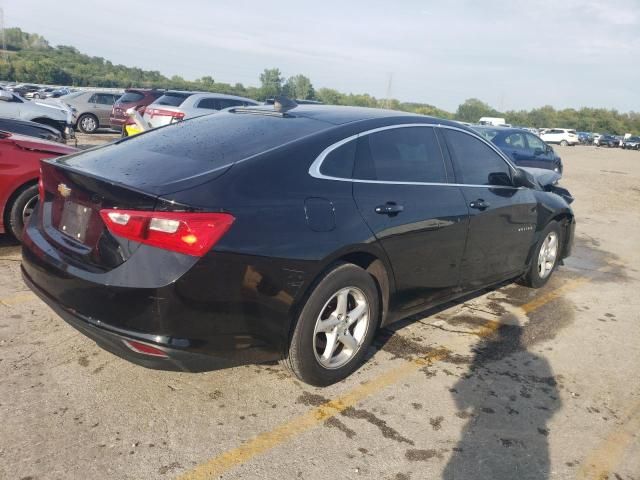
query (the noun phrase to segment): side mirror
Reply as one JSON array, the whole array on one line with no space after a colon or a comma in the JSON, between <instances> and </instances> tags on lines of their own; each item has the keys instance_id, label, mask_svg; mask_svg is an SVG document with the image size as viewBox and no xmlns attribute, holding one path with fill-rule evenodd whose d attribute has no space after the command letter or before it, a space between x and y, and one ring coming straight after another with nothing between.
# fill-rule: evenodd
<instances>
[{"instance_id":1,"label":"side mirror","mask_svg":"<svg viewBox=\"0 0 640 480\"><path fill-rule=\"evenodd\" d=\"M517 167L516 170L512 177L513 186L518 187L522 187L531 188L535 187L535 183L532 177L523 170Z\"/></svg>"},{"instance_id":2,"label":"side mirror","mask_svg":"<svg viewBox=\"0 0 640 480\"><path fill-rule=\"evenodd\" d=\"M13 95L9 92L2 90L0 90L0 100L3 101L12 101L13 97Z\"/></svg>"}]
</instances>

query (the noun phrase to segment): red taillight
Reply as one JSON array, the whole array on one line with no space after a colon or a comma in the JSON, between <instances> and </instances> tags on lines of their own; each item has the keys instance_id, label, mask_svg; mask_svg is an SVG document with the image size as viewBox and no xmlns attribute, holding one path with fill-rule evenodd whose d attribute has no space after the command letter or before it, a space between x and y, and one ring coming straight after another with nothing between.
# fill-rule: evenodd
<instances>
[{"instance_id":1,"label":"red taillight","mask_svg":"<svg viewBox=\"0 0 640 480\"><path fill-rule=\"evenodd\" d=\"M124 344L129 348L134 351L145 355L158 357L167 358L168 356L164 351L150 345L132 340L123 340Z\"/></svg>"},{"instance_id":2,"label":"red taillight","mask_svg":"<svg viewBox=\"0 0 640 480\"><path fill-rule=\"evenodd\" d=\"M141 243L164 249L199 257L207 253L213 246L227 231L235 219L232 215L224 213L198 213L143 211L111 209L102 209L100 214L107 228L116 235Z\"/></svg>"},{"instance_id":3,"label":"red taillight","mask_svg":"<svg viewBox=\"0 0 640 480\"><path fill-rule=\"evenodd\" d=\"M150 108L146 111L152 119L155 116L167 116L171 117L176 120L183 120L186 115L182 112L177 112L169 110L162 109L156 108Z\"/></svg>"}]
</instances>

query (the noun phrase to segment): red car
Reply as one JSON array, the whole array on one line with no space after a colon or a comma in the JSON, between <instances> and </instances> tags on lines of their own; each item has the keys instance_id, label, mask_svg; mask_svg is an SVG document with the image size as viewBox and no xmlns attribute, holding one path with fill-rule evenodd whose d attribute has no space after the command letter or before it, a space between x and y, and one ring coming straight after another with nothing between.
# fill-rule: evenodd
<instances>
[{"instance_id":1,"label":"red car","mask_svg":"<svg viewBox=\"0 0 640 480\"><path fill-rule=\"evenodd\" d=\"M0 131L0 233L9 232L20 241L25 221L30 215L38 199L38 183L40 160L73 153L80 150L66 145L37 138Z\"/></svg>"},{"instance_id":2,"label":"red car","mask_svg":"<svg viewBox=\"0 0 640 480\"><path fill-rule=\"evenodd\" d=\"M129 118L126 114L126 110L132 107L138 108L147 106L164 94L164 90L150 89L126 89L124 94L117 100L113 106L110 118L110 127L116 130L121 131Z\"/></svg>"}]
</instances>

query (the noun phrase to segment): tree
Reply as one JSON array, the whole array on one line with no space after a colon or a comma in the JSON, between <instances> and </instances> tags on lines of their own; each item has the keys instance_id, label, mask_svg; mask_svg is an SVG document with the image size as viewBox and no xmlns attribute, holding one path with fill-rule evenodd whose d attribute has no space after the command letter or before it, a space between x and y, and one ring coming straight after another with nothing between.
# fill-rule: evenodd
<instances>
[{"instance_id":1,"label":"tree","mask_svg":"<svg viewBox=\"0 0 640 480\"><path fill-rule=\"evenodd\" d=\"M269 69L265 69L263 73L259 75L261 84L260 93L262 99L270 98L280 94L282 91L282 85L283 79L280 70L277 68L273 68Z\"/></svg>"},{"instance_id":2,"label":"tree","mask_svg":"<svg viewBox=\"0 0 640 480\"><path fill-rule=\"evenodd\" d=\"M285 95L293 99L313 99L315 95L313 87L309 78L301 74L290 77L289 78L284 85L282 90Z\"/></svg>"},{"instance_id":3,"label":"tree","mask_svg":"<svg viewBox=\"0 0 640 480\"><path fill-rule=\"evenodd\" d=\"M480 118L484 116L492 117L503 116L499 112L480 100L475 98L471 98L466 100L463 104L459 105L456 114L456 119L462 121L475 123L479 121Z\"/></svg>"}]
</instances>

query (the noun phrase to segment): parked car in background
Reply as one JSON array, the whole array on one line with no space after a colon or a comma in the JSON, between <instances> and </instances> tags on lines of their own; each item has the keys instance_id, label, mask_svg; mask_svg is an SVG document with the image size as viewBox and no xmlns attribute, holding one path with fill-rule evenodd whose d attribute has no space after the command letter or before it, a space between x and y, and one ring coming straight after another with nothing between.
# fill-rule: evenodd
<instances>
[{"instance_id":1,"label":"parked car in background","mask_svg":"<svg viewBox=\"0 0 640 480\"><path fill-rule=\"evenodd\" d=\"M29 101L11 92L2 90L0 93L0 117L26 120L51 126L55 128L66 138L72 138L74 135L73 127L74 123L72 110L66 106L46 104L35 101Z\"/></svg>"},{"instance_id":2,"label":"parked car in background","mask_svg":"<svg viewBox=\"0 0 640 480\"><path fill-rule=\"evenodd\" d=\"M25 223L30 216L38 200L38 179L40 167L40 160L76 152L76 148L36 138L5 132L0 132L0 233L8 232L20 241Z\"/></svg>"},{"instance_id":3,"label":"parked car in background","mask_svg":"<svg viewBox=\"0 0 640 480\"><path fill-rule=\"evenodd\" d=\"M593 144L594 139L592 134L588 132L577 132L579 143L583 145L589 145Z\"/></svg>"},{"instance_id":4,"label":"parked car in background","mask_svg":"<svg viewBox=\"0 0 640 480\"><path fill-rule=\"evenodd\" d=\"M93 133L99 128L110 128L110 117L113 105L121 95L117 93L102 91L79 91L64 96L58 99L76 110L75 114L76 120L76 128L84 133Z\"/></svg>"},{"instance_id":5,"label":"parked car in background","mask_svg":"<svg viewBox=\"0 0 640 480\"><path fill-rule=\"evenodd\" d=\"M61 143L65 142L63 135L55 128L44 124L23 120L0 117L0 131L23 135Z\"/></svg>"},{"instance_id":6,"label":"parked car in background","mask_svg":"<svg viewBox=\"0 0 640 480\"><path fill-rule=\"evenodd\" d=\"M40 86L31 84L19 84L8 88L9 90L22 97L26 99L26 95L37 91L41 88Z\"/></svg>"},{"instance_id":7,"label":"parked car in background","mask_svg":"<svg viewBox=\"0 0 640 480\"><path fill-rule=\"evenodd\" d=\"M147 106L144 113L143 118L153 128L165 125L188 118L210 114L231 107L252 106L256 106L260 104L252 99L237 96L213 93L194 92L184 91L167 91L153 103Z\"/></svg>"},{"instance_id":8,"label":"parked car in background","mask_svg":"<svg viewBox=\"0 0 640 480\"><path fill-rule=\"evenodd\" d=\"M58 98L62 96L67 95L73 92L73 90L69 88L65 87L61 87L63 88L57 88L50 92L47 92L45 96L47 98Z\"/></svg>"},{"instance_id":9,"label":"parked car in background","mask_svg":"<svg viewBox=\"0 0 640 480\"><path fill-rule=\"evenodd\" d=\"M593 140L593 144L597 146L598 144L599 146L599 141L602 135L603 134L597 133L592 133Z\"/></svg>"},{"instance_id":10,"label":"parked car in background","mask_svg":"<svg viewBox=\"0 0 640 480\"><path fill-rule=\"evenodd\" d=\"M56 90L56 88L54 87L44 87L34 92L30 92L25 95L25 98L32 99L42 99L47 98L48 94Z\"/></svg>"},{"instance_id":11,"label":"parked car in background","mask_svg":"<svg viewBox=\"0 0 640 480\"><path fill-rule=\"evenodd\" d=\"M541 139L547 143L554 144L558 144L564 146L568 145L573 146L577 145L579 142L578 136L576 130L570 129L553 128L547 131L541 135Z\"/></svg>"},{"instance_id":12,"label":"parked car in background","mask_svg":"<svg viewBox=\"0 0 640 480\"><path fill-rule=\"evenodd\" d=\"M486 139L490 141L503 151L517 166L527 167L542 168L552 170L560 174L563 172L563 166L561 158L556 154L552 147L548 145L537 136L523 129L501 127L479 126L474 126L473 129Z\"/></svg>"},{"instance_id":13,"label":"parked car in background","mask_svg":"<svg viewBox=\"0 0 640 480\"><path fill-rule=\"evenodd\" d=\"M133 107L139 109L152 103L162 96L165 92L164 90L152 89L126 89L124 94L118 99L113 106L110 118L110 125L112 129L121 131L129 118L126 114L126 110Z\"/></svg>"},{"instance_id":14,"label":"parked car in background","mask_svg":"<svg viewBox=\"0 0 640 480\"><path fill-rule=\"evenodd\" d=\"M605 134L600 137L598 144L599 146L603 147L605 146L611 148L620 146L620 139L613 135Z\"/></svg>"},{"instance_id":15,"label":"parked car in background","mask_svg":"<svg viewBox=\"0 0 640 480\"><path fill-rule=\"evenodd\" d=\"M623 143L622 148L627 149L629 149L640 150L640 136L632 136L623 141Z\"/></svg>"},{"instance_id":16,"label":"parked car in background","mask_svg":"<svg viewBox=\"0 0 640 480\"><path fill-rule=\"evenodd\" d=\"M544 286L561 260L570 254L575 226L569 193L555 184L560 175L547 170L516 168L497 147L457 122L404 113L367 108L303 105L284 111L267 106L233 109L184 121L96 149L42 162L42 199L24 233L22 269L24 281L65 320L111 352L148 367L183 370L213 368L282 358L292 373L312 385L327 385L345 378L362 364L378 328L467 293L516 277L531 288Z\"/></svg>"}]
</instances>

